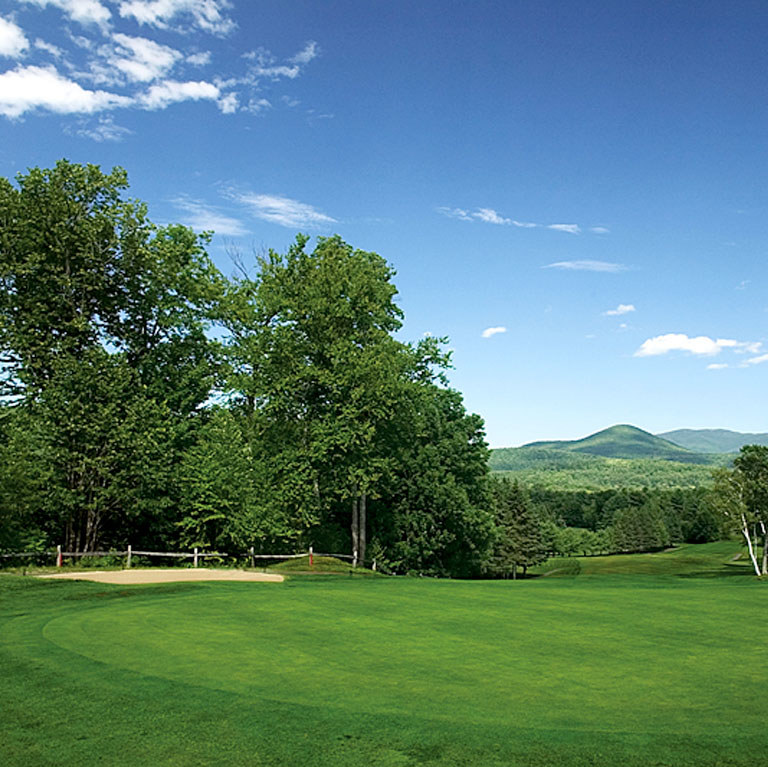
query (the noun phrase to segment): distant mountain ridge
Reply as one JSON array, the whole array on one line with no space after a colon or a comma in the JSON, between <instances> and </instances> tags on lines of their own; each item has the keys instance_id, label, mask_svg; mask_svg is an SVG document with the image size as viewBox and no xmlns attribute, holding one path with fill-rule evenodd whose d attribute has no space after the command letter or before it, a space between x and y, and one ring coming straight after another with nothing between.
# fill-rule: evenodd
<instances>
[{"instance_id":1,"label":"distant mountain ridge","mask_svg":"<svg viewBox=\"0 0 768 767\"><path fill-rule=\"evenodd\" d=\"M754 444L768 446L768 433L743 433L725 429L679 429L655 435L696 453L737 453L743 445Z\"/></svg>"},{"instance_id":2,"label":"distant mountain ridge","mask_svg":"<svg viewBox=\"0 0 768 767\"><path fill-rule=\"evenodd\" d=\"M520 449L552 450L582 453L610 458L634 459L645 458L679 461L689 463L703 463L708 461L702 459L702 454L631 425L623 424L610 427L578 440L566 441L535 442L524 445Z\"/></svg>"},{"instance_id":3,"label":"distant mountain ridge","mask_svg":"<svg viewBox=\"0 0 768 767\"><path fill-rule=\"evenodd\" d=\"M561 441L538 441L515 448L501 448L492 450L488 465L492 472L500 472L520 480L524 484L561 490L565 489L590 491L623 487L640 487L651 488L702 487L712 482L712 468L730 465L734 454L715 451L694 450L665 438L666 435L655 435L633 426L624 424L610 427L579 440ZM721 443L713 443L714 448Z\"/></svg>"}]
</instances>

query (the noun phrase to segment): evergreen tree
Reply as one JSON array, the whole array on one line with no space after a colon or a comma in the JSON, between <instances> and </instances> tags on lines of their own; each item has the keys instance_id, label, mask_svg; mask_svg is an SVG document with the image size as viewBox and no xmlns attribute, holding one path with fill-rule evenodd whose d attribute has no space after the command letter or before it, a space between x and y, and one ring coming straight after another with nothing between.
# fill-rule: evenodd
<instances>
[{"instance_id":1,"label":"evergreen tree","mask_svg":"<svg viewBox=\"0 0 768 767\"><path fill-rule=\"evenodd\" d=\"M522 568L524 576L528 567L543 561L546 557L544 537L538 520L531 514L528 499L518 483L501 480L496 482L493 487L495 497L497 538L490 561L489 570L502 577L517 577L518 568Z\"/></svg>"}]
</instances>

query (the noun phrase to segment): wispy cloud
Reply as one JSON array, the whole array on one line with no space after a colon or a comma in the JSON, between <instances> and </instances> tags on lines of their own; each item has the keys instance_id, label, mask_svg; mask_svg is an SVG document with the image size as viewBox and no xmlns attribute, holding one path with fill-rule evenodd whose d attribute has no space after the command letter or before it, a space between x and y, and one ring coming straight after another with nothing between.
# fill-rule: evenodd
<instances>
[{"instance_id":1,"label":"wispy cloud","mask_svg":"<svg viewBox=\"0 0 768 767\"><path fill-rule=\"evenodd\" d=\"M185 214L180 221L198 231L212 231L218 234L228 236L243 236L249 232L240 220L222 213L214 207L208 205L201 201L184 195L171 200L172 204Z\"/></svg>"},{"instance_id":2,"label":"wispy cloud","mask_svg":"<svg viewBox=\"0 0 768 767\"><path fill-rule=\"evenodd\" d=\"M172 25L177 26L188 20L192 26L206 32L221 36L231 33L236 27L234 20L225 13L232 5L226 0L127 0L119 4L119 13L121 17L132 18L140 24L166 30Z\"/></svg>"},{"instance_id":3,"label":"wispy cloud","mask_svg":"<svg viewBox=\"0 0 768 767\"><path fill-rule=\"evenodd\" d=\"M633 312L637 311L636 310L635 306L631 304L619 304L616 309L606 310L608 311L603 312L603 315L608 316L618 316Z\"/></svg>"},{"instance_id":4,"label":"wispy cloud","mask_svg":"<svg viewBox=\"0 0 768 767\"><path fill-rule=\"evenodd\" d=\"M19 58L25 54L29 48L29 43L22 29L11 20L0 17L0 57Z\"/></svg>"},{"instance_id":5,"label":"wispy cloud","mask_svg":"<svg viewBox=\"0 0 768 767\"><path fill-rule=\"evenodd\" d=\"M512 223L512 220L501 216L495 210L487 208L481 208L471 215L478 220L488 223L500 225L508 225Z\"/></svg>"},{"instance_id":6,"label":"wispy cloud","mask_svg":"<svg viewBox=\"0 0 768 767\"><path fill-rule=\"evenodd\" d=\"M709 370L719 370L728 368L730 366L726 363L714 363L707 365L706 369Z\"/></svg>"},{"instance_id":7,"label":"wispy cloud","mask_svg":"<svg viewBox=\"0 0 768 767\"><path fill-rule=\"evenodd\" d=\"M213 102L222 114L263 112L271 106L268 92L281 78L296 79L321 52L317 43L311 40L292 55L279 62L266 48L247 55L252 63L240 62L240 72L217 72L212 53L199 47L200 34L223 36L237 28L229 13L232 3L228 0L17 0L27 14L39 9L58 10L69 43L63 49L38 37L31 44L15 16L0 16L0 58L23 59L15 68L0 73L0 115L13 120L47 112L74 115L106 113L113 109L156 110L187 101ZM115 125L105 120L94 126L62 126L72 134L91 137L95 140L115 140ZM167 44L171 34L177 34L178 47ZM142 27L143 35L135 35L136 23Z\"/></svg>"},{"instance_id":8,"label":"wispy cloud","mask_svg":"<svg viewBox=\"0 0 768 767\"><path fill-rule=\"evenodd\" d=\"M315 41L308 41L303 49L289 59L294 64L304 65L308 63L318 56L319 52L319 47Z\"/></svg>"},{"instance_id":9,"label":"wispy cloud","mask_svg":"<svg viewBox=\"0 0 768 767\"><path fill-rule=\"evenodd\" d=\"M22 2L43 8L49 6L57 7L72 21L85 25L106 25L111 17L111 12L105 5L97 0L22 0Z\"/></svg>"},{"instance_id":10,"label":"wispy cloud","mask_svg":"<svg viewBox=\"0 0 768 767\"><path fill-rule=\"evenodd\" d=\"M607 262L595 260L575 260L573 261L567 261L557 262L546 265L541 268L550 268L571 271L588 271L593 272L616 273L626 271L628 267L622 263Z\"/></svg>"},{"instance_id":11,"label":"wispy cloud","mask_svg":"<svg viewBox=\"0 0 768 767\"><path fill-rule=\"evenodd\" d=\"M590 227L589 231L596 234L607 234L611 231L607 228L602 226L593 226L595 227Z\"/></svg>"},{"instance_id":12,"label":"wispy cloud","mask_svg":"<svg viewBox=\"0 0 768 767\"><path fill-rule=\"evenodd\" d=\"M250 69L250 74L254 79L265 78L272 80L278 80L282 78L295 79L301 74L303 67L319 55L319 48L316 42L310 40L302 50L282 63L267 49L262 48L243 54L243 58L255 62Z\"/></svg>"},{"instance_id":13,"label":"wispy cloud","mask_svg":"<svg viewBox=\"0 0 768 767\"><path fill-rule=\"evenodd\" d=\"M489 338L497 334L507 333L507 328L503 326L496 326L494 327L490 327L483 330L481 336L485 339Z\"/></svg>"},{"instance_id":14,"label":"wispy cloud","mask_svg":"<svg viewBox=\"0 0 768 767\"><path fill-rule=\"evenodd\" d=\"M768 354L763 354L758 356L750 358L746 360L746 364L752 365L761 364L768 361Z\"/></svg>"},{"instance_id":15,"label":"wispy cloud","mask_svg":"<svg viewBox=\"0 0 768 767\"><path fill-rule=\"evenodd\" d=\"M469 211L461 208L453 208L442 206L436 209L439 213L448 217L466 221L472 221L473 219Z\"/></svg>"},{"instance_id":16,"label":"wispy cloud","mask_svg":"<svg viewBox=\"0 0 768 767\"><path fill-rule=\"evenodd\" d=\"M167 80L151 86L148 91L139 97L139 101L146 109L151 110L165 109L169 105L185 101L209 100L216 101L220 99L221 93L218 87L212 83L201 81L192 81L182 82Z\"/></svg>"},{"instance_id":17,"label":"wispy cloud","mask_svg":"<svg viewBox=\"0 0 768 767\"><path fill-rule=\"evenodd\" d=\"M114 34L113 39L117 45L116 50L109 58L109 62L113 68L122 73L131 81L140 82L150 82L165 76L183 56L181 52L168 46L159 44L149 39L141 37L133 37L123 34Z\"/></svg>"},{"instance_id":18,"label":"wispy cloud","mask_svg":"<svg viewBox=\"0 0 768 767\"><path fill-rule=\"evenodd\" d=\"M548 224L519 220L506 216L491 208L481 207L471 210L458 207L440 206L435 210L442 215L464 221L477 221L497 225L512 226L526 229L541 228L573 234L579 234L583 231L578 224L564 224L560 223ZM599 234L607 233L608 229L601 227L591 227L589 231Z\"/></svg>"},{"instance_id":19,"label":"wispy cloud","mask_svg":"<svg viewBox=\"0 0 768 767\"><path fill-rule=\"evenodd\" d=\"M112 116L101 116L94 125L90 125L85 121L74 127L67 128L65 132L84 138L88 138L100 142L119 142L132 133L131 129L115 124Z\"/></svg>"},{"instance_id":20,"label":"wispy cloud","mask_svg":"<svg viewBox=\"0 0 768 767\"><path fill-rule=\"evenodd\" d=\"M546 226L547 229L555 230L573 234L577 234L581 233L580 227L576 224L551 224Z\"/></svg>"},{"instance_id":21,"label":"wispy cloud","mask_svg":"<svg viewBox=\"0 0 768 767\"><path fill-rule=\"evenodd\" d=\"M257 218L286 227L293 228L305 227L311 228L323 227L333 223L337 223L337 220L308 204L282 196L238 191L230 189L224 191L224 195L246 206L251 214Z\"/></svg>"},{"instance_id":22,"label":"wispy cloud","mask_svg":"<svg viewBox=\"0 0 768 767\"><path fill-rule=\"evenodd\" d=\"M719 354L725 349L731 349L739 353L755 353L762 347L760 342L743 342L732 339L716 339L706 336L689 337L688 335L680 333L669 333L647 339L633 355L637 357L660 356L676 351L681 351L697 356L714 356ZM768 355L763 355L767 360Z\"/></svg>"}]
</instances>

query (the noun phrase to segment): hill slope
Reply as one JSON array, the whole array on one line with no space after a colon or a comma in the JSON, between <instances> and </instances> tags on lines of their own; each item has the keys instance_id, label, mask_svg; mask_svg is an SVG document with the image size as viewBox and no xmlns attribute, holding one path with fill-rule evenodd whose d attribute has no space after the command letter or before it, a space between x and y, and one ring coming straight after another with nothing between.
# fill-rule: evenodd
<instances>
[{"instance_id":1,"label":"hill slope","mask_svg":"<svg viewBox=\"0 0 768 767\"><path fill-rule=\"evenodd\" d=\"M743 445L753 444L762 445L768 445L768 433L744 433L723 429L679 429L656 435L659 437L689 450L700 453L737 453Z\"/></svg>"},{"instance_id":2,"label":"hill slope","mask_svg":"<svg viewBox=\"0 0 768 767\"><path fill-rule=\"evenodd\" d=\"M536 442L525 445L520 449L553 450L587 454L610 458L621 458L625 459L648 458L677 461L688 463L710 463L710 458L631 425L616 425L579 440L569 441Z\"/></svg>"},{"instance_id":3,"label":"hill slope","mask_svg":"<svg viewBox=\"0 0 768 767\"><path fill-rule=\"evenodd\" d=\"M490 471L507 474L525 484L563 490L583 490L590 491L623 487L650 488L702 487L712 482L711 468L728 464L731 458L725 454L711 454L692 451L632 426L618 425L579 440L567 441L535 442L518 448L503 448L493 450L489 460Z\"/></svg>"}]
</instances>

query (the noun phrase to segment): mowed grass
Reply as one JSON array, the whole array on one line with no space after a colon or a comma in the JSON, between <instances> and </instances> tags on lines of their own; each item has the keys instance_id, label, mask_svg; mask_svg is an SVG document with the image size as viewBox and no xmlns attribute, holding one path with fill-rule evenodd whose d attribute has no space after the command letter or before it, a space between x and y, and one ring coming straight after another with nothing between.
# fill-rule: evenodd
<instances>
[{"instance_id":1,"label":"mowed grass","mask_svg":"<svg viewBox=\"0 0 768 767\"><path fill-rule=\"evenodd\" d=\"M92 761L112 765L564 765L754 765L768 746L768 698L764 691L767 670L768 586L750 577L747 568L727 564L738 549L729 543L660 553L662 574L611 573L607 557L600 574L500 582L468 582L338 576L297 577L280 584L221 583L123 587L0 576L0 763L4 765L55 765ZM719 568L737 569L738 577L714 577ZM681 565L683 555L700 559L699 568Z\"/></svg>"}]
</instances>

